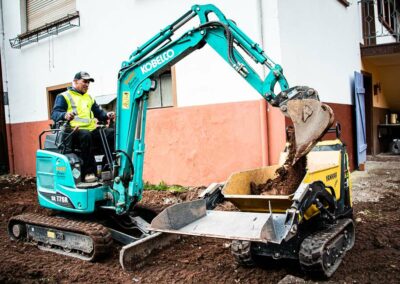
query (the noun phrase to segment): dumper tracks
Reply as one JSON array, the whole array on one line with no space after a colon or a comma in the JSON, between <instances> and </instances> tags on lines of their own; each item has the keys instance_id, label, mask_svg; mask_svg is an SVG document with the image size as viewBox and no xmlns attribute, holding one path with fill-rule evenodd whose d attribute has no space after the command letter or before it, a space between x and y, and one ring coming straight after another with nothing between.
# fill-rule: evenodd
<instances>
[{"instance_id":1,"label":"dumper tracks","mask_svg":"<svg viewBox=\"0 0 400 284\"><path fill-rule=\"evenodd\" d=\"M353 247L355 237L354 224L351 218L339 219L336 224L322 231L317 232L305 238L300 247L299 256L300 265L304 271L314 274L318 274L323 277L330 277L336 270L340 264L346 252Z\"/></svg>"},{"instance_id":2,"label":"dumper tracks","mask_svg":"<svg viewBox=\"0 0 400 284\"><path fill-rule=\"evenodd\" d=\"M18 240L37 245L40 249L74 257L88 261L95 261L108 253L113 242L111 234L107 228L97 223L93 223L66 219L65 218L44 216L39 214L27 213L10 218L8 224L8 233L13 240Z\"/></svg>"}]
</instances>

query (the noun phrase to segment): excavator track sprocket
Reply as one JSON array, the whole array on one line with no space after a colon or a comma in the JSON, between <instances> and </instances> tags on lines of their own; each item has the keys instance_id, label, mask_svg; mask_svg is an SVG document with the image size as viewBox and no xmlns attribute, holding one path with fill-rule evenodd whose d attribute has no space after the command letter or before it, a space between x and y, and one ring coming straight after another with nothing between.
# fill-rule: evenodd
<instances>
[{"instance_id":1,"label":"excavator track sprocket","mask_svg":"<svg viewBox=\"0 0 400 284\"><path fill-rule=\"evenodd\" d=\"M36 244L40 249L74 257L88 261L94 261L108 253L113 242L111 234L108 229L100 224L66 219L65 218L44 216L38 214L29 213L10 217L8 224L8 232L11 239Z\"/></svg>"},{"instance_id":2,"label":"excavator track sprocket","mask_svg":"<svg viewBox=\"0 0 400 284\"><path fill-rule=\"evenodd\" d=\"M346 252L353 247L355 239L355 230L353 220L349 218L337 220L337 223L322 231L313 234L304 239L301 245L299 253L299 261L302 268L305 272L328 278L334 273L339 266Z\"/></svg>"}]
</instances>

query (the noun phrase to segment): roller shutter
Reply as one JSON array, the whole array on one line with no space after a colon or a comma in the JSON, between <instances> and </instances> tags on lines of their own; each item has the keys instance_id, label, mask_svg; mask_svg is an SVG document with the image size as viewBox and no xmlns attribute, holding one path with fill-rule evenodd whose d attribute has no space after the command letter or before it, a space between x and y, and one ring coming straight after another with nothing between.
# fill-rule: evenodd
<instances>
[{"instance_id":1,"label":"roller shutter","mask_svg":"<svg viewBox=\"0 0 400 284\"><path fill-rule=\"evenodd\" d=\"M64 17L75 12L76 10L76 0L27 0L27 20L28 30L30 31L36 28L40 27Z\"/></svg>"}]
</instances>

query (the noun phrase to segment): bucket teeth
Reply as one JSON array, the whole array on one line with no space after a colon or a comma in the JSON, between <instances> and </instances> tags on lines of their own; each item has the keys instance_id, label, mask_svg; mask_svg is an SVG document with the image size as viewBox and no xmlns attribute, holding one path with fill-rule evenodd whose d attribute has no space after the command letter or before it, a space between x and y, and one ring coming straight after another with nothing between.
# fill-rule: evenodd
<instances>
[{"instance_id":1,"label":"bucket teeth","mask_svg":"<svg viewBox=\"0 0 400 284\"><path fill-rule=\"evenodd\" d=\"M293 122L295 132L296 152L293 164L304 155L311 151L311 150L330 127L333 123L334 119L334 115L332 110L329 106L314 99L304 99L300 100L292 100L287 103L287 113Z\"/></svg>"}]
</instances>

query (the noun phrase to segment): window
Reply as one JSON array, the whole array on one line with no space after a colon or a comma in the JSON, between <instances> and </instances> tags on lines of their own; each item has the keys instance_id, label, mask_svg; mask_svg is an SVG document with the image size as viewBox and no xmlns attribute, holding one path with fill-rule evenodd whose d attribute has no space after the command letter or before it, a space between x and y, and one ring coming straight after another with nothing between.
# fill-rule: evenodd
<instances>
[{"instance_id":1,"label":"window","mask_svg":"<svg viewBox=\"0 0 400 284\"><path fill-rule=\"evenodd\" d=\"M157 87L155 91L151 92L149 95L148 108L156 108L171 107L177 104L176 103L173 84L173 70L169 70L159 75L157 79L156 78L157 83Z\"/></svg>"},{"instance_id":2,"label":"window","mask_svg":"<svg viewBox=\"0 0 400 284\"><path fill-rule=\"evenodd\" d=\"M26 0L27 27L27 30L30 31L60 19L70 14L74 14L76 11L76 5L75 0Z\"/></svg>"},{"instance_id":3,"label":"window","mask_svg":"<svg viewBox=\"0 0 400 284\"><path fill-rule=\"evenodd\" d=\"M377 0L378 17L380 22L392 33L397 33L399 28L398 26L400 23L400 1L398 0Z\"/></svg>"},{"instance_id":4,"label":"window","mask_svg":"<svg viewBox=\"0 0 400 284\"><path fill-rule=\"evenodd\" d=\"M66 91L69 86L71 86L71 83L65 83L67 84L63 84L49 87L46 88L47 93L48 107L48 117L50 120L52 109L53 109L55 100L58 94L59 94Z\"/></svg>"},{"instance_id":5,"label":"window","mask_svg":"<svg viewBox=\"0 0 400 284\"><path fill-rule=\"evenodd\" d=\"M9 40L11 47L19 49L26 45L37 42L42 39L55 35L72 28L80 26L80 18L79 13L76 9L75 0L20 0L21 18L21 23L22 29L20 34Z\"/></svg>"}]
</instances>

